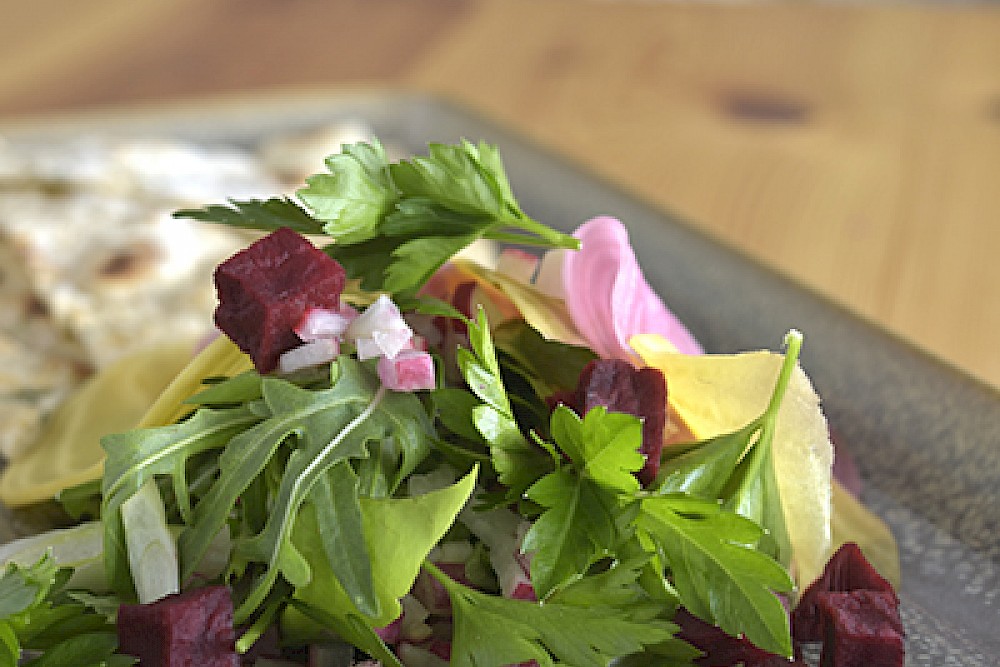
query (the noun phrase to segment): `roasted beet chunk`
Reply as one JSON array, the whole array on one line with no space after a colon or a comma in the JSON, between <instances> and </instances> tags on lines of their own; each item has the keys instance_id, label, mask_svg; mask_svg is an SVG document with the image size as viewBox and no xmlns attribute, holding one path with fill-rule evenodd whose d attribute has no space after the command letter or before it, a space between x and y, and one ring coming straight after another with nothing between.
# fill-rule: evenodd
<instances>
[{"instance_id":1,"label":"roasted beet chunk","mask_svg":"<svg viewBox=\"0 0 1000 667\"><path fill-rule=\"evenodd\" d=\"M904 649L903 630L898 611L898 603L894 594L890 592L866 590L856 590L848 592L828 592L819 596L819 605L824 621L824 637L821 662L821 667L904 667Z\"/></svg>"},{"instance_id":2,"label":"roasted beet chunk","mask_svg":"<svg viewBox=\"0 0 1000 667\"><path fill-rule=\"evenodd\" d=\"M791 617L794 638L799 641L819 641L823 639L823 619L819 603L820 595L827 592L849 592L859 590L865 590L888 593L898 603L898 599L890 583L879 574L864 556L856 543L846 543L840 547L827 564L822 575L805 590Z\"/></svg>"},{"instance_id":3,"label":"roasted beet chunk","mask_svg":"<svg viewBox=\"0 0 1000 667\"><path fill-rule=\"evenodd\" d=\"M140 605L122 605L119 609L117 621L119 652L139 658L141 667L239 667L240 660L234 646L233 607L228 588L221 586L211 586L168 596L150 604Z\"/></svg>"},{"instance_id":4,"label":"roasted beet chunk","mask_svg":"<svg viewBox=\"0 0 1000 667\"><path fill-rule=\"evenodd\" d=\"M343 267L299 234L288 228L280 228L232 256L216 268L215 281L219 303L215 313L215 324L250 356L259 372L266 373L275 369L280 354L301 343L294 330L309 308L337 309L346 278Z\"/></svg>"},{"instance_id":5,"label":"roasted beet chunk","mask_svg":"<svg viewBox=\"0 0 1000 667\"><path fill-rule=\"evenodd\" d=\"M580 375L576 392L572 397L560 396L561 400L582 415L594 407L603 406L609 411L626 413L643 419L643 439L640 451L647 459L638 477L645 486L655 478L659 467L666 421L666 382L661 371L653 368L636 368L623 360L599 359L589 363Z\"/></svg>"},{"instance_id":6,"label":"roasted beet chunk","mask_svg":"<svg viewBox=\"0 0 1000 667\"><path fill-rule=\"evenodd\" d=\"M700 667L784 667L806 667L805 663L799 660L791 661L784 657L758 648L744 637L733 637L720 628L693 615L684 608L680 608L674 619L681 629L677 636L702 651L704 655L693 661Z\"/></svg>"}]
</instances>

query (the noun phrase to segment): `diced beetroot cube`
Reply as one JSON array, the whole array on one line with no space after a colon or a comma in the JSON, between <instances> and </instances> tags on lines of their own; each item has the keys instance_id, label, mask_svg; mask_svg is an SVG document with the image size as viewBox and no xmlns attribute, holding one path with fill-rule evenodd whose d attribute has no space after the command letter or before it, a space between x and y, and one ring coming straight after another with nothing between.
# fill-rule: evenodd
<instances>
[{"instance_id":1,"label":"diced beetroot cube","mask_svg":"<svg viewBox=\"0 0 1000 667\"><path fill-rule=\"evenodd\" d=\"M117 620L119 652L138 657L142 667L239 667L240 659L235 650L235 632L233 626L233 607L229 590L223 586L211 586L171 595L146 605L122 605L119 609Z\"/></svg>"},{"instance_id":2,"label":"diced beetroot cube","mask_svg":"<svg viewBox=\"0 0 1000 667\"><path fill-rule=\"evenodd\" d=\"M310 308L338 309L347 274L342 266L299 234L288 228L280 228L224 261L215 271L215 282L219 303L215 313L215 324L251 357L258 371L266 373L275 369L280 354L301 342L294 330Z\"/></svg>"},{"instance_id":3,"label":"diced beetroot cube","mask_svg":"<svg viewBox=\"0 0 1000 667\"><path fill-rule=\"evenodd\" d=\"M684 608L680 608L674 619L681 629L677 636L703 652L705 654L694 661L700 667L735 667L739 665L750 665L756 667L775 655L757 647L744 637L733 637L718 627L692 614Z\"/></svg>"},{"instance_id":4,"label":"diced beetroot cube","mask_svg":"<svg viewBox=\"0 0 1000 667\"><path fill-rule=\"evenodd\" d=\"M891 584L879 574L864 556L856 543L845 543L835 553L828 562L822 575L805 590L791 617L794 638L799 641L820 641L823 637L823 623L822 614L818 604L819 595L826 592L849 592L859 590L865 590L888 593L898 606L898 599Z\"/></svg>"},{"instance_id":5,"label":"diced beetroot cube","mask_svg":"<svg viewBox=\"0 0 1000 667\"><path fill-rule=\"evenodd\" d=\"M639 480L646 486L654 480L659 469L667 411L667 387L663 373L657 369L648 367L637 369L626 361L614 359L599 359L589 363L581 374L572 407L582 415L594 407L603 405L610 411L630 414L643 419L643 439L640 451L646 458L645 464L638 474Z\"/></svg>"},{"instance_id":6,"label":"diced beetroot cube","mask_svg":"<svg viewBox=\"0 0 1000 667\"><path fill-rule=\"evenodd\" d=\"M828 592L818 595L818 602L824 621L824 635L821 662L822 667L904 667L904 650L903 629L898 610L898 603L894 594L890 592L866 590L855 590L848 592Z\"/></svg>"}]
</instances>

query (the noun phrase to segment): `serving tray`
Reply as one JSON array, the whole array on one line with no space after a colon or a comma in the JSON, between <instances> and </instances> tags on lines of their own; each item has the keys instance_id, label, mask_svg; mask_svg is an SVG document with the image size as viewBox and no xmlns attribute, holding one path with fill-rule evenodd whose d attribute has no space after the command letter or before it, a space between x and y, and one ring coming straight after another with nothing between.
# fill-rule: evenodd
<instances>
[{"instance_id":1,"label":"serving tray","mask_svg":"<svg viewBox=\"0 0 1000 667\"><path fill-rule=\"evenodd\" d=\"M907 665L990 667L1000 655L1000 435L1000 393L703 234L690 225L461 106L429 95L391 91L287 92L140 108L89 111L73 115L0 121L0 136L12 141L54 143L86 134L183 139L213 145L253 146L270 136L322 128L341 121L363 121L382 139L414 152L422 152L429 141L484 140L499 144L515 192L527 214L568 232L592 215L611 214L625 222L649 282L712 353L779 347L786 330L797 328L806 336L802 362L823 399L830 425L857 460L865 483L864 501L889 524L900 545L902 614L907 631Z\"/></svg>"}]
</instances>

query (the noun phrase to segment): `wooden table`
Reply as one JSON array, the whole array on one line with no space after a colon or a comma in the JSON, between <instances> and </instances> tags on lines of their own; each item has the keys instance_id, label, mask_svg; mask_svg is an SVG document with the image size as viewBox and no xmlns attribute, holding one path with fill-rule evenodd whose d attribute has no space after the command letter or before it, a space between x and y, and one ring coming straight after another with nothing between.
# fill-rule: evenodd
<instances>
[{"instance_id":1,"label":"wooden table","mask_svg":"<svg viewBox=\"0 0 1000 667\"><path fill-rule=\"evenodd\" d=\"M990 383L1000 387L1000 5L695 4L628 1L504 0L405 2L401 0L173 0L166 2L35 0L5 3L0 22L0 116L288 87L381 84L433 91L452 96L687 218L711 233Z\"/></svg>"}]
</instances>

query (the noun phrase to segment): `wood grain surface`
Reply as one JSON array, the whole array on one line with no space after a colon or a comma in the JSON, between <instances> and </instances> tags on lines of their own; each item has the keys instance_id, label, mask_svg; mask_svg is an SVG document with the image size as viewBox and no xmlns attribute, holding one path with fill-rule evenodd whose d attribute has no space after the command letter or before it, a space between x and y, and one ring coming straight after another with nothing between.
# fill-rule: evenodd
<instances>
[{"instance_id":1,"label":"wood grain surface","mask_svg":"<svg viewBox=\"0 0 1000 667\"><path fill-rule=\"evenodd\" d=\"M488 0L173 0L169 2L34 0L30 3L4 2L0 33L0 117L290 87L372 84L432 91L450 96L591 168L886 328L1000 388L1000 6L993 4L711 4L640 1Z\"/></svg>"}]
</instances>

